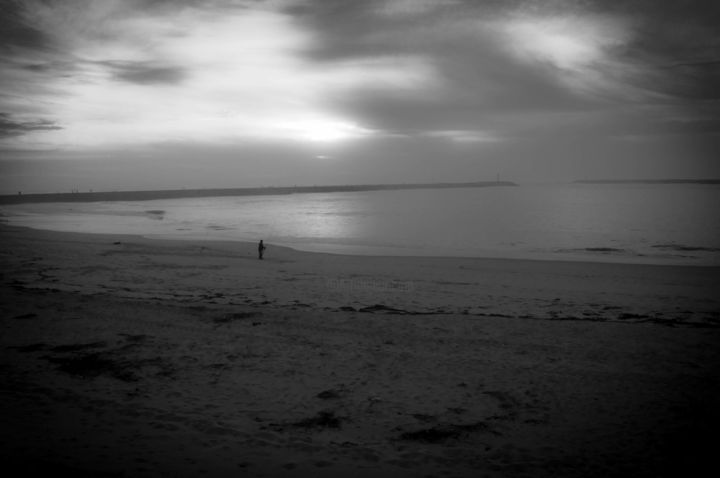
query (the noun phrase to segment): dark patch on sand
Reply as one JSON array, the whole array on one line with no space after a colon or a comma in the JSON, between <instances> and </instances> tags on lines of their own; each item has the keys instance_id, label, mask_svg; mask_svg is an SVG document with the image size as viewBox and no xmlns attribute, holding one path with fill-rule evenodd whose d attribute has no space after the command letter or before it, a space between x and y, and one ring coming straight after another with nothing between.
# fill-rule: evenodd
<instances>
[{"instance_id":1,"label":"dark patch on sand","mask_svg":"<svg viewBox=\"0 0 720 478\"><path fill-rule=\"evenodd\" d=\"M335 415L335 412L331 411L322 411L314 416L292 423L292 426L302 428L340 428L343 419Z\"/></svg>"},{"instance_id":2,"label":"dark patch on sand","mask_svg":"<svg viewBox=\"0 0 720 478\"><path fill-rule=\"evenodd\" d=\"M431 422L436 421L436 417L433 415L426 414L420 413L415 413L411 415L411 416L417 420L423 422Z\"/></svg>"},{"instance_id":3,"label":"dark patch on sand","mask_svg":"<svg viewBox=\"0 0 720 478\"><path fill-rule=\"evenodd\" d=\"M213 319L215 323L221 324L226 323L230 323L230 322L243 320L255 317L262 314L256 312L238 312L234 313L230 313Z\"/></svg>"},{"instance_id":4,"label":"dark patch on sand","mask_svg":"<svg viewBox=\"0 0 720 478\"><path fill-rule=\"evenodd\" d=\"M331 389L323 391L317 394L317 398L324 399L324 400L333 399L339 399L340 397L340 391L335 389Z\"/></svg>"},{"instance_id":5,"label":"dark patch on sand","mask_svg":"<svg viewBox=\"0 0 720 478\"><path fill-rule=\"evenodd\" d=\"M118 334L123 337L129 342L135 343L142 342L143 342L149 338L150 338L150 336L143 334L132 334L120 333L122 334Z\"/></svg>"},{"instance_id":6,"label":"dark patch on sand","mask_svg":"<svg viewBox=\"0 0 720 478\"><path fill-rule=\"evenodd\" d=\"M626 313L622 313L618 315L618 319L621 320L644 319L645 319L649 317L649 316L644 314Z\"/></svg>"},{"instance_id":7,"label":"dark patch on sand","mask_svg":"<svg viewBox=\"0 0 720 478\"><path fill-rule=\"evenodd\" d=\"M75 344L55 346L50 349L53 352L61 353L70 352L75 352L89 349L106 347L107 343L103 341L96 342L81 344Z\"/></svg>"},{"instance_id":8,"label":"dark patch on sand","mask_svg":"<svg viewBox=\"0 0 720 478\"><path fill-rule=\"evenodd\" d=\"M111 359L100 353L91 353L89 354L77 355L68 357L44 356L42 358L58 365L58 370L69 374L86 378L93 378L102 375L108 375L119 380L127 382L137 381L138 379L132 369L135 368L131 364Z\"/></svg>"},{"instance_id":9,"label":"dark patch on sand","mask_svg":"<svg viewBox=\"0 0 720 478\"><path fill-rule=\"evenodd\" d=\"M95 378L101 376L106 376L127 382L135 382L141 379L140 372L145 368L156 369L156 376L171 376L175 370L159 357L127 359L123 353L128 347L135 347L147 337L143 335L125 335L130 343L114 350L97 350L106 347L107 343L103 341L87 343L62 345L52 347L48 347L43 344L36 344L33 349L29 349L25 351L42 350L48 350L53 353L39 357L49 362L57 365L57 370L75 376L83 378Z\"/></svg>"},{"instance_id":10,"label":"dark patch on sand","mask_svg":"<svg viewBox=\"0 0 720 478\"><path fill-rule=\"evenodd\" d=\"M34 343L36 344L31 344L23 346L18 346L10 347L8 348L13 348L20 352L26 352L24 353L34 352L47 349L47 344L41 343Z\"/></svg>"},{"instance_id":11,"label":"dark patch on sand","mask_svg":"<svg viewBox=\"0 0 720 478\"><path fill-rule=\"evenodd\" d=\"M17 319L24 320L29 319L33 319L38 317L38 315L34 313L28 313L24 314L18 315L12 318Z\"/></svg>"},{"instance_id":12,"label":"dark patch on sand","mask_svg":"<svg viewBox=\"0 0 720 478\"><path fill-rule=\"evenodd\" d=\"M451 439L458 439L475 432L487 432L496 435L500 434L495 431L485 422L479 420L479 422L468 424L451 424L441 425L430 428L407 432L402 433L399 437L400 440L430 443L441 443Z\"/></svg>"}]
</instances>

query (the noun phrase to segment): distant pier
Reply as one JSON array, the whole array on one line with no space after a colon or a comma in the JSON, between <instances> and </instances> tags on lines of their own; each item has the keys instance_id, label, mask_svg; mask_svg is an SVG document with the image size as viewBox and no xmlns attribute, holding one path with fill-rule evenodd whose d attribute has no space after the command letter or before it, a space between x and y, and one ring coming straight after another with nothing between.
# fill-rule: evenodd
<instances>
[{"instance_id":1,"label":"distant pier","mask_svg":"<svg viewBox=\"0 0 720 478\"><path fill-rule=\"evenodd\" d=\"M506 181L488 181L484 182L395 184L357 185L302 186L284 187L230 188L220 189L190 189L135 191L83 192L32 194L0 195L0 204L38 203L49 202L89 202L112 201L141 201L167 199L239 196L281 195L292 194L346 192L390 190L469 188L509 186L517 186L517 184Z\"/></svg>"}]
</instances>

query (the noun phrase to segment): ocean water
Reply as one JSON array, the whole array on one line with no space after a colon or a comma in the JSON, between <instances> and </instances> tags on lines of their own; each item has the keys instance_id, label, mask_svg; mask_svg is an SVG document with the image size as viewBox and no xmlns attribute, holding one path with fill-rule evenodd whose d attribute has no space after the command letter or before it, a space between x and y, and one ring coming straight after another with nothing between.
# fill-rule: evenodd
<instances>
[{"instance_id":1,"label":"ocean water","mask_svg":"<svg viewBox=\"0 0 720 478\"><path fill-rule=\"evenodd\" d=\"M507 187L379 191L182 199L128 202L28 204L1 207L0 211L9 223L43 229L99 233L141 234L150 237L256 241L263 238L268 245L277 244L308 251L355 254L489 257L671 264L720 265L720 186L691 184L554 184Z\"/></svg>"}]
</instances>

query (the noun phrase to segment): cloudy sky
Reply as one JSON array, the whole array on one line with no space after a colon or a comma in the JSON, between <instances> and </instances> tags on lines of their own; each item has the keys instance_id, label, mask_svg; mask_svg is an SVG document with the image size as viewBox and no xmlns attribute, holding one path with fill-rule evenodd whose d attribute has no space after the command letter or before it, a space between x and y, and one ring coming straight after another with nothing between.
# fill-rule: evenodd
<instances>
[{"instance_id":1,"label":"cloudy sky","mask_svg":"<svg viewBox=\"0 0 720 478\"><path fill-rule=\"evenodd\" d=\"M587 0L0 0L0 192L137 189L486 180L561 181L588 178L720 178L720 34L720 5L717 1Z\"/></svg>"}]
</instances>

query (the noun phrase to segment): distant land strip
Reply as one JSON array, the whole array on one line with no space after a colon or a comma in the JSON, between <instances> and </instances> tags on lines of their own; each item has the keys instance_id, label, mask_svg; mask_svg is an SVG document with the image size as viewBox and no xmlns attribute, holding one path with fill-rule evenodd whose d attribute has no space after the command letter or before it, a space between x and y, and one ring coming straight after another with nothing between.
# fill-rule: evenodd
<instances>
[{"instance_id":1,"label":"distant land strip","mask_svg":"<svg viewBox=\"0 0 720 478\"><path fill-rule=\"evenodd\" d=\"M350 192L361 191L423 189L469 188L504 186L518 186L514 183L506 181L488 181L482 182L447 183L403 184L348 185L310 186L206 189L155 190L145 191L118 191L29 194L0 195L0 204L38 203L45 202L87 202L110 201L136 201L185 198L237 196L278 195L310 193Z\"/></svg>"},{"instance_id":2,"label":"distant land strip","mask_svg":"<svg viewBox=\"0 0 720 478\"><path fill-rule=\"evenodd\" d=\"M720 179L656 179L652 180L632 179L620 180L600 179L598 180L580 180L574 181L574 183L591 184L720 184Z\"/></svg>"}]
</instances>

